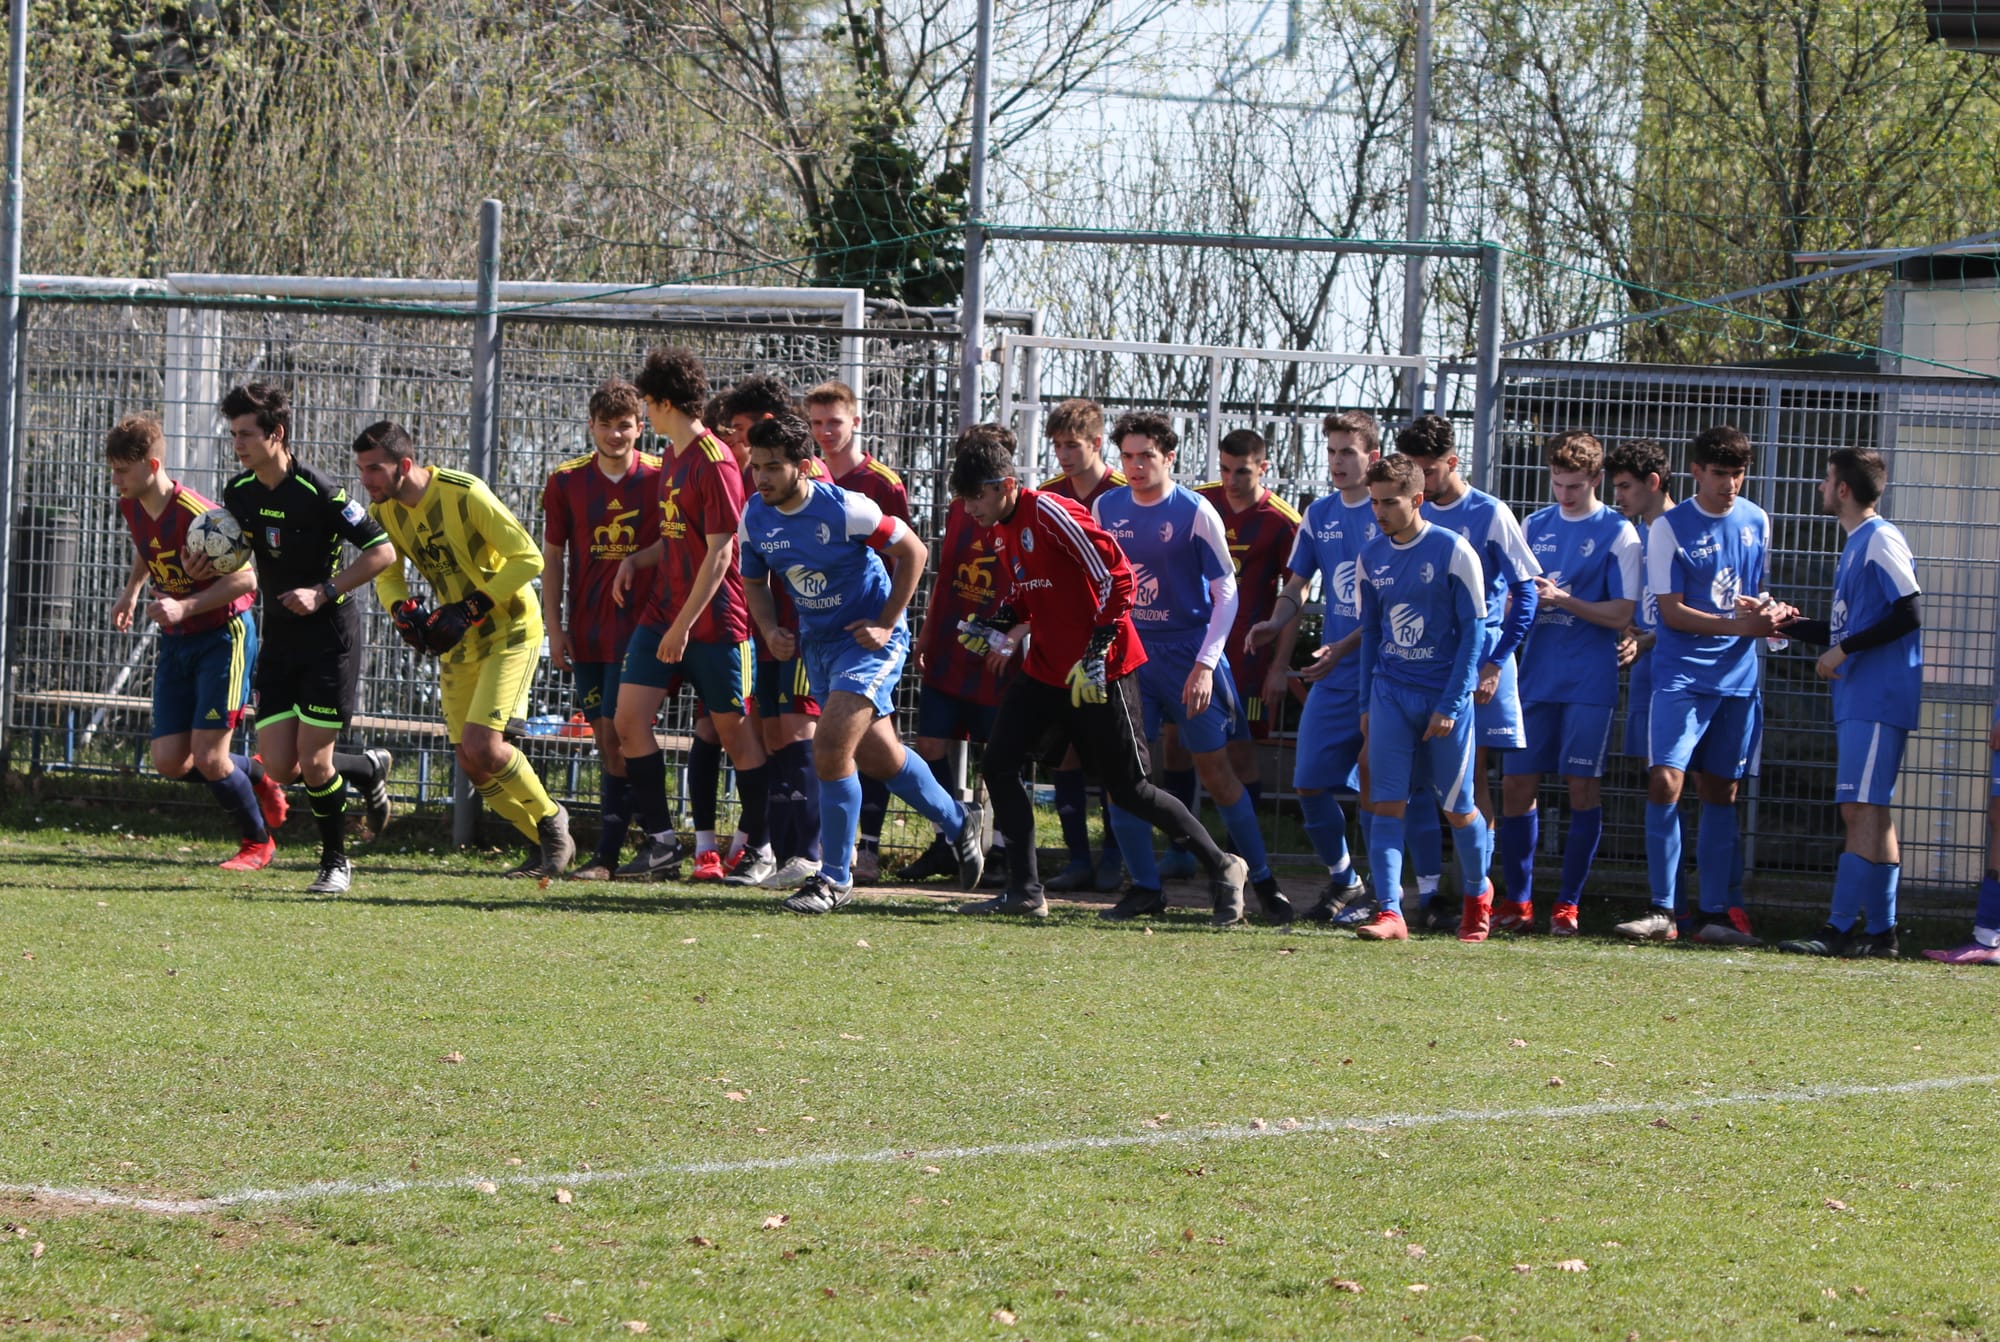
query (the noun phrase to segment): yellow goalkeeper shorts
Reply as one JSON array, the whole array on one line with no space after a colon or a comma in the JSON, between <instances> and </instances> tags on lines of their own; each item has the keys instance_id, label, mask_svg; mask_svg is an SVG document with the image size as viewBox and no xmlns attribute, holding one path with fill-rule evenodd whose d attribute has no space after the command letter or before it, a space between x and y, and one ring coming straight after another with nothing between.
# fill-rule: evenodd
<instances>
[{"instance_id":1,"label":"yellow goalkeeper shorts","mask_svg":"<svg viewBox=\"0 0 2000 1342\"><path fill-rule=\"evenodd\" d=\"M511 719L525 716L531 685L540 656L539 642L497 650L475 661L441 664L441 696L449 743L458 746L467 723L500 732Z\"/></svg>"}]
</instances>

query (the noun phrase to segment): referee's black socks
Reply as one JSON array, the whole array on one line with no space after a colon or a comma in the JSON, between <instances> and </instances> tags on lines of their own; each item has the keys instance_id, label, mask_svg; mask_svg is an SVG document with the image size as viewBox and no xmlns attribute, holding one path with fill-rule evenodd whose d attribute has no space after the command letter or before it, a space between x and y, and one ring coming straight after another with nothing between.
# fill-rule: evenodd
<instances>
[{"instance_id":1,"label":"referee's black socks","mask_svg":"<svg viewBox=\"0 0 2000 1342\"><path fill-rule=\"evenodd\" d=\"M317 786L307 783L306 788L311 812L320 832L323 857L336 857L344 854L344 818L347 783L341 773L337 771L326 783Z\"/></svg>"}]
</instances>

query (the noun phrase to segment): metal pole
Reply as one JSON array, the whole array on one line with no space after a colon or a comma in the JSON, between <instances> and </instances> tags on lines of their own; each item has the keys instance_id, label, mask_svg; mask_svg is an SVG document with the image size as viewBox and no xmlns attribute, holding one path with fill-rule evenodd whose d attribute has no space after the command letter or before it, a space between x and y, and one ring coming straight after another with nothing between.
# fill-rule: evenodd
<instances>
[{"instance_id":1,"label":"metal pole","mask_svg":"<svg viewBox=\"0 0 2000 1342\"><path fill-rule=\"evenodd\" d=\"M1203 470L1205 479L1219 479L1219 446L1222 435L1221 423L1222 407L1222 359L1212 356L1208 361L1208 389L1206 415L1205 450Z\"/></svg>"},{"instance_id":2,"label":"metal pole","mask_svg":"<svg viewBox=\"0 0 2000 1342\"><path fill-rule=\"evenodd\" d=\"M1500 308L1505 266L1504 253L1497 244L1483 244L1475 360L1474 445L1474 486L1490 493L1495 480L1499 435Z\"/></svg>"},{"instance_id":3,"label":"metal pole","mask_svg":"<svg viewBox=\"0 0 2000 1342\"><path fill-rule=\"evenodd\" d=\"M11 719L11 690L9 629L9 581L17 449L23 315L20 290L25 104L25 77L29 3L16 0L10 5L7 132L4 201L0 203L0 736Z\"/></svg>"},{"instance_id":4,"label":"metal pole","mask_svg":"<svg viewBox=\"0 0 2000 1342\"><path fill-rule=\"evenodd\" d=\"M965 267L960 317L962 338L958 417L960 430L978 422L984 329L983 259L986 239L984 225L994 17L993 0L979 0L977 10L973 113L969 154L968 213L964 250Z\"/></svg>"},{"instance_id":5,"label":"metal pole","mask_svg":"<svg viewBox=\"0 0 2000 1342\"><path fill-rule=\"evenodd\" d=\"M473 324L469 440L471 473L491 483L497 467L497 426L501 341L498 302L500 254L501 203L493 198L482 201L478 217L477 309ZM452 788L454 844L464 846L475 841L478 803L469 779L454 759Z\"/></svg>"},{"instance_id":6,"label":"metal pole","mask_svg":"<svg viewBox=\"0 0 2000 1342\"><path fill-rule=\"evenodd\" d=\"M1412 241L1423 238L1428 229L1428 168L1432 95L1432 0L1416 0L1415 79L1410 167L1405 236ZM1403 309L1400 353L1407 355L1421 354L1423 337L1425 257L1419 253L1405 255ZM1409 407L1413 418L1422 413L1423 372L1412 368L1403 374L1403 404Z\"/></svg>"}]
</instances>

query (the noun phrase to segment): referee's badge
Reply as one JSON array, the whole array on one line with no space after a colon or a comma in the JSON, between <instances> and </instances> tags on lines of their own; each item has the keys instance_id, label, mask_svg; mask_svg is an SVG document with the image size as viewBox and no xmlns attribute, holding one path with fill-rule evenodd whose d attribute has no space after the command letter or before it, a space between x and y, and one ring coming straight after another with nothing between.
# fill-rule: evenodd
<instances>
[{"instance_id":1,"label":"referee's badge","mask_svg":"<svg viewBox=\"0 0 2000 1342\"><path fill-rule=\"evenodd\" d=\"M280 553L282 529L277 526L266 526L266 547L274 555Z\"/></svg>"}]
</instances>

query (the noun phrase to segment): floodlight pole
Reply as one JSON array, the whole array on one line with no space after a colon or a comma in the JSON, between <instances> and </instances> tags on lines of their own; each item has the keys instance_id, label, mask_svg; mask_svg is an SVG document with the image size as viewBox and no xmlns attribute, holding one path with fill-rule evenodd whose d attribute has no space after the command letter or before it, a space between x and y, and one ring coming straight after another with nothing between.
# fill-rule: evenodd
<instances>
[{"instance_id":1,"label":"floodlight pole","mask_svg":"<svg viewBox=\"0 0 2000 1342\"><path fill-rule=\"evenodd\" d=\"M1472 484L1490 494L1497 478L1497 459L1500 431L1500 404L1499 389L1502 297L1506 255L1497 243L1481 244L1480 279L1476 331L1473 441L1474 457Z\"/></svg>"},{"instance_id":2,"label":"floodlight pole","mask_svg":"<svg viewBox=\"0 0 2000 1342\"><path fill-rule=\"evenodd\" d=\"M469 461L472 474L491 484L497 468L497 431L501 338L498 305L502 202L488 198L479 207L476 307L473 321L469 429ZM454 758L452 785L453 843L462 847L471 844L476 838L478 799L464 770Z\"/></svg>"},{"instance_id":3,"label":"floodlight pole","mask_svg":"<svg viewBox=\"0 0 2000 1342\"><path fill-rule=\"evenodd\" d=\"M1415 0L1414 96L1405 237L1413 241L1425 237L1428 227L1428 179L1432 102L1432 48L1433 0ZM1400 353L1414 356L1422 352L1424 309L1425 255L1413 252L1405 256L1403 306ZM1414 418L1422 412L1423 371L1413 367L1403 374L1402 402Z\"/></svg>"},{"instance_id":4,"label":"floodlight pole","mask_svg":"<svg viewBox=\"0 0 2000 1342\"><path fill-rule=\"evenodd\" d=\"M960 430L978 422L984 333L985 302L983 290L983 264L986 233L983 222L985 208L994 16L993 0L979 0L977 8L972 122L970 136L967 204L968 218L964 241L964 274L960 317L962 338L958 420Z\"/></svg>"},{"instance_id":5,"label":"floodlight pole","mask_svg":"<svg viewBox=\"0 0 2000 1342\"><path fill-rule=\"evenodd\" d=\"M17 460L20 356L23 313L20 291L22 237L26 54L29 8L28 0L17 0L10 6L7 122L4 202L0 202L0 737L4 737L11 697L9 582L12 550L13 484Z\"/></svg>"}]
</instances>

